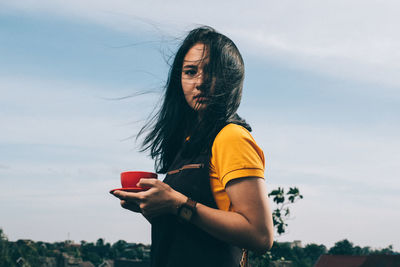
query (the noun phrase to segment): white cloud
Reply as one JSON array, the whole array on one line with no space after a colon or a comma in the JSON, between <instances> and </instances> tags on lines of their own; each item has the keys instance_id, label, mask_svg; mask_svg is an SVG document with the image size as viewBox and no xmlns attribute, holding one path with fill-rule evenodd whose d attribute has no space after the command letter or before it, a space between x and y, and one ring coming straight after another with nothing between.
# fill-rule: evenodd
<instances>
[{"instance_id":1,"label":"white cloud","mask_svg":"<svg viewBox=\"0 0 400 267\"><path fill-rule=\"evenodd\" d=\"M400 7L398 1L318 1L314 0L304 1L252 1L248 2L238 1L207 1L194 5L190 2L172 1L159 1L135 2L123 0L113 1L52 1L44 0L40 1L27 0L10 2L7 5L30 12L45 12L70 17L77 17L103 24L119 30L130 31L160 31L162 36L166 34L179 35L198 24L210 24L236 40L241 48L294 67L357 80L382 84L389 87L399 87L400 53L397 49L400 45L400 38L397 32L397 26L400 22L397 11ZM381 94L398 95L397 89L387 89Z\"/></svg>"}]
</instances>

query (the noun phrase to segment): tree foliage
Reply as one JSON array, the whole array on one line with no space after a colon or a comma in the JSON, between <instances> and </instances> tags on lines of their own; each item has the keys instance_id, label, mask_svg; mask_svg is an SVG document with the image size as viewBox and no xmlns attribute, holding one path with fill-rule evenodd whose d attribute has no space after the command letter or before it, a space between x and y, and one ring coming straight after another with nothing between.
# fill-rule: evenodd
<instances>
[{"instance_id":1,"label":"tree foliage","mask_svg":"<svg viewBox=\"0 0 400 267\"><path fill-rule=\"evenodd\" d=\"M333 247L329 249L328 254L337 255L367 255L380 254L391 255L396 253L393 250L393 246L391 245L385 248L381 249L371 249L371 248L367 246L367 247L354 246L353 243L346 239L334 243L336 244Z\"/></svg>"},{"instance_id":2,"label":"tree foliage","mask_svg":"<svg viewBox=\"0 0 400 267\"><path fill-rule=\"evenodd\" d=\"M104 239L100 238L94 243L83 241L79 244L75 244L70 241L50 243L42 242L36 242L29 240L19 240L15 242L10 242L4 234L0 227L0 267L9 267L18 266L17 261L23 261L26 266L42 266L44 261L50 258L62 265L64 255L82 261L89 261L98 267L104 260L113 259L113 260L122 258L129 259L139 259L144 260L149 259L149 252L150 246L141 244L131 243L121 240L118 241L112 245L110 243L106 243Z\"/></svg>"},{"instance_id":3,"label":"tree foliage","mask_svg":"<svg viewBox=\"0 0 400 267\"><path fill-rule=\"evenodd\" d=\"M3 232L3 231L0 227L0 267L4 267L11 266L11 261L9 249L8 242L7 238Z\"/></svg>"},{"instance_id":4,"label":"tree foliage","mask_svg":"<svg viewBox=\"0 0 400 267\"><path fill-rule=\"evenodd\" d=\"M288 192L286 194L284 188L279 187L276 189L271 191L268 195L273 201L276 205L276 207L273 211L272 215L273 217L273 221L276 232L280 235L286 232L286 228L288 225L287 220L291 218L290 210L289 205L294 203L303 198L303 197L300 193L299 189L296 187L290 187Z\"/></svg>"},{"instance_id":5,"label":"tree foliage","mask_svg":"<svg viewBox=\"0 0 400 267\"><path fill-rule=\"evenodd\" d=\"M109 259L113 260L122 258L131 259L141 259L145 260L149 259L149 246L135 243L129 243L123 240L120 240L111 245L101 238L94 243L83 241L79 244L74 244L70 241L50 243L42 242L36 242L29 240L20 240L10 243L0 227L0 267L10 267L17 266L16 262L21 256L27 265L34 266L42 266L42 259L50 257L60 259L62 252L74 258L79 258L91 262L96 266L100 265L104 260ZM273 262L285 261L291 261L293 266L302 267L313 266L319 257L323 254L366 255L375 254L396 254L391 246L381 249L373 249L369 247L363 247L355 246L346 239L337 242L328 250L324 245L312 244L308 244L304 247L298 246L292 243L286 242L275 242L271 250L265 254L260 255L250 252L249 257L251 265L260 267L273 266Z\"/></svg>"}]
</instances>

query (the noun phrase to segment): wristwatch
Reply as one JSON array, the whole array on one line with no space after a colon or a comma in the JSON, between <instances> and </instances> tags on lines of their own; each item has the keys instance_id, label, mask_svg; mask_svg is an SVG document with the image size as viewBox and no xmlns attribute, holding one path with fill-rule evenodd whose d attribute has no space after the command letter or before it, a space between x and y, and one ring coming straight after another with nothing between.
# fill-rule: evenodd
<instances>
[{"instance_id":1,"label":"wristwatch","mask_svg":"<svg viewBox=\"0 0 400 267\"><path fill-rule=\"evenodd\" d=\"M188 198L186 202L179 207L177 215L182 219L187 222L189 222L192 218L193 216L196 212L196 206L197 202L189 198Z\"/></svg>"}]
</instances>

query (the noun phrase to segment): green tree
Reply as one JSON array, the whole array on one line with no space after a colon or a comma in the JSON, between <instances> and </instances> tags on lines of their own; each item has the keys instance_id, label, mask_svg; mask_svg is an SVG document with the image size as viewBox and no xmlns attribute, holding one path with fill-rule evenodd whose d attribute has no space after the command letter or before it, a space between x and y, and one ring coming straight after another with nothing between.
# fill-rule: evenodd
<instances>
[{"instance_id":1,"label":"green tree","mask_svg":"<svg viewBox=\"0 0 400 267\"><path fill-rule=\"evenodd\" d=\"M309 262L310 266L313 266L321 255L327 253L327 249L324 245L312 244L308 244L304 249L305 258L309 259Z\"/></svg>"},{"instance_id":2,"label":"green tree","mask_svg":"<svg viewBox=\"0 0 400 267\"><path fill-rule=\"evenodd\" d=\"M389 246L380 250L376 250L371 253L376 254L384 254L388 255L399 254L393 251L393 247L394 246L390 245Z\"/></svg>"},{"instance_id":3,"label":"green tree","mask_svg":"<svg viewBox=\"0 0 400 267\"><path fill-rule=\"evenodd\" d=\"M18 250L19 256L24 258L29 265L32 266L39 266L40 264L39 259L39 255L36 246L34 242L30 240L17 240Z\"/></svg>"},{"instance_id":4,"label":"green tree","mask_svg":"<svg viewBox=\"0 0 400 267\"><path fill-rule=\"evenodd\" d=\"M124 251L127 247L127 242L123 240L118 240L118 241L114 243L111 247L111 252L112 256L114 259L121 258L124 252Z\"/></svg>"},{"instance_id":5,"label":"green tree","mask_svg":"<svg viewBox=\"0 0 400 267\"><path fill-rule=\"evenodd\" d=\"M5 267L12 266L12 262L10 257L9 246L8 240L2 229L0 227L0 267Z\"/></svg>"},{"instance_id":6,"label":"green tree","mask_svg":"<svg viewBox=\"0 0 400 267\"><path fill-rule=\"evenodd\" d=\"M268 251L267 253L261 255L259 254L255 254L254 252L250 251L249 252L249 260L250 266L265 267L271 266L270 265L272 259L271 252Z\"/></svg>"},{"instance_id":7,"label":"green tree","mask_svg":"<svg viewBox=\"0 0 400 267\"><path fill-rule=\"evenodd\" d=\"M287 260L292 260L296 257L295 256L292 249L291 248L289 243L285 242L282 243L278 242L274 242L273 246L271 249L272 260L278 260L282 259Z\"/></svg>"},{"instance_id":8,"label":"green tree","mask_svg":"<svg viewBox=\"0 0 400 267\"><path fill-rule=\"evenodd\" d=\"M329 254L338 255L354 255L355 253L353 245L353 243L352 243L346 239L334 243L336 244L331 248L330 248L328 252Z\"/></svg>"},{"instance_id":9,"label":"green tree","mask_svg":"<svg viewBox=\"0 0 400 267\"><path fill-rule=\"evenodd\" d=\"M286 230L287 225L287 220L291 218L290 215L290 210L288 205L292 204L303 198L303 197L300 193L299 189L296 187L290 187L288 192L285 195L285 190L279 186L278 189L273 190L267 195L276 203L276 207L273 211L272 215L273 217L273 221L275 229L279 235L283 234Z\"/></svg>"},{"instance_id":10,"label":"green tree","mask_svg":"<svg viewBox=\"0 0 400 267\"><path fill-rule=\"evenodd\" d=\"M102 258L98 255L96 246L94 245L96 244L86 242L84 241L82 242L81 240L81 251L82 259L85 261L89 261L93 263L96 266L102 263Z\"/></svg>"},{"instance_id":11,"label":"green tree","mask_svg":"<svg viewBox=\"0 0 400 267\"><path fill-rule=\"evenodd\" d=\"M100 238L99 238L96 243L96 251L100 258L105 259L105 258L109 258L110 254L110 249L111 247L109 243L105 243L104 239Z\"/></svg>"}]
</instances>

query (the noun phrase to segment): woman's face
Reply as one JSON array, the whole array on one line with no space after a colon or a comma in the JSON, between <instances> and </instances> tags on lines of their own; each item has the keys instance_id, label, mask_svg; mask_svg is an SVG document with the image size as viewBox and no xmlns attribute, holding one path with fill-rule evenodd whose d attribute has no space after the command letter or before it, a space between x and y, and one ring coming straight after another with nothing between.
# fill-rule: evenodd
<instances>
[{"instance_id":1,"label":"woman's face","mask_svg":"<svg viewBox=\"0 0 400 267\"><path fill-rule=\"evenodd\" d=\"M204 81L204 75L205 77L204 69L209 61L207 54L206 46L202 43L198 43L191 47L185 56L183 62L182 69L181 82L185 98L189 106L196 111L200 111L205 109L208 101L209 100L204 91L202 91L202 85Z\"/></svg>"}]
</instances>

